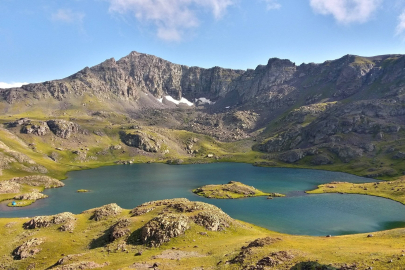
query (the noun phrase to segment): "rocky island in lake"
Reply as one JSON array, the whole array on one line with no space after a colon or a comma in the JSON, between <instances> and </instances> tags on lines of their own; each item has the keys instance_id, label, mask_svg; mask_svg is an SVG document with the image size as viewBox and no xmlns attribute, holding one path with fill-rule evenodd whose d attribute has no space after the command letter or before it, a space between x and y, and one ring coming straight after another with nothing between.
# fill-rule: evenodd
<instances>
[{"instance_id":1,"label":"rocky island in lake","mask_svg":"<svg viewBox=\"0 0 405 270\"><path fill-rule=\"evenodd\" d=\"M278 197L284 197L285 195L278 193L266 193L251 186L246 185L240 182L231 181L227 184L217 185L206 185L193 190L193 193L207 198L226 199L233 199L251 197L264 196L268 196L269 198Z\"/></svg>"}]
</instances>

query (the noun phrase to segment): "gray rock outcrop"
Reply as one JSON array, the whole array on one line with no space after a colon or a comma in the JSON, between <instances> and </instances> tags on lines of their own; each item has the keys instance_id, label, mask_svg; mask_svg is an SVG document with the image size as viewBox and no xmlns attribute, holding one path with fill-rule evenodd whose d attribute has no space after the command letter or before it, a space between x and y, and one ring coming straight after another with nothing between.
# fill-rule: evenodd
<instances>
[{"instance_id":1,"label":"gray rock outcrop","mask_svg":"<svg viewBox=\"0 0 405 270\"><path fill-rule=\"evenodd\" d=\"M143 243L148 245L152 247L156 247L166 242L170 241L171 238L176 237L183 234L190 226L190 221L188 217L184 215L163 214L156 217L147 223L142 229L142 234L141 239Z\"/></svg>"},{"instance_id":2,"label":"gray rock outcrop","mask_svg":"<svg viewBox=\"0 0 405 270\"><path fill-rule=\"evenodd\" d=\"M158 152L161 146L161 144L157 138L156 137L141 131L134 131L136 132L127 133L123 135L122 134L122 139L125 144L129 146L136 147L147 152Z\"/></svg>"},{"instance_id":3,"label":"gray rock outcrop","mask_svg":"<svg viewBox=\"0 0 405 270\"><path fill-rule=\"evenodd\" d=\"M131 225L131 223L130 219L124 218L125 219L121 219L115 224L110 228L109 234L109 238L111 242L123 237L126 236L130 235L131 231L127 228Z\"/></svg>"},{"instance_id":4,"label":"gray rock outcrop","mask_svg":"<svg viewBox=\"0 0 405 270\"><path fill-rule=\"evenodd\" d=\"M45 241L43 239L39 238L34 238L25 242L20 246L15 249L12 254L13 255L15 260L20 260L28 258L33 256L41 251L42 250L38 247Z\"/></svg>"},{"instance_id":5,"label":"gray rock outcrop","mask_svg":"<svg viewBox=\"0 0 405 270\"><path fill-rule=\"evenodd\" d=\"M117 215L121 213L123 209L116 204L114 203L111 204L105 205L101 207L84 211L83 213L90 213L93 215L89 218L97 221L104 220Z\"/></svg>"},{"instance_id":6,"label":"gray rock outcrop","mask_svg":"<svg viewBox=\"0 0 405 270\"><path fill-rule=\"evenodd\" d=\"M25 223L24 224L24 228L27 229L35 229L48 227L52 225L60 225L65 226L63 225L69 224L68 227L74 227L74 225L72 225L76 219L74 215L72 213L68 212L64 212L56 215L50 216L37 216L33 218L29 221ZM60 229L63 231L68 231L70 230Z\"/></svg>"},{"instance_id":7,"label":"gray rock outcrop","mask_svg":"<svg viewBox=\"0 0 405 270\"><path fill-rule=\"evenodd\" d=\"M35 124L29 125L25 125L21 128L21 132L24 133L29 134L33 134L38 136L42 136L46 135L49 131L50 130L47 123L46 122L42 122L37 125Z\"/></svg>"},{"instance_id":8,"label":"gray rock outcrop","mask_svg":"<svg viewBox=\"0 0 405 270\"><path fill-rule=\"evenodd\" d=\"M71 135L78 132L80 127L76 124L62 119L57 119L59 120L50 120L46 122L52 132L57 136L66 139L70 138Z\"/></svg>"}]
</instances>

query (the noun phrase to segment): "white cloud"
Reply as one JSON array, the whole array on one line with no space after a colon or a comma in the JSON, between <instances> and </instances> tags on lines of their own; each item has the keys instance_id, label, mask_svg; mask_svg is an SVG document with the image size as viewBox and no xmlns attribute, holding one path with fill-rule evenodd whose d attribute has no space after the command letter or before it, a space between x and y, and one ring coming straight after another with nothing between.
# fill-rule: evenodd
<instances>
[{"instance_id":1,"label":"white cloud","mask_svg":"<svg viewBox=\"0 0 405 270\"><path fill-rule=\"evenodd\" d=\"M267 10L277 9L281 8L281 4L279 4L278 0L263 0L265 1L267 6Z\"/></svg>"},{"instance_id":2,"label":"white cloud","mask_svg":"<svg viewBox=\"0 0 405 270\"><path fill-rule=\"evenodd\" d=\"M341 23L347 24L355 22L363 23L369 20L374 11L380 6L382 0L310 0L310 4L314 11L321 14L326 15L332 14L338 22Z\"/></svg>"},{"instance_id":3,"label":"white cloud","mask_svg":"<svg viewBox=\"0 0 405 270\"><path fill-rule=\"evenodd\" d=\"M24 83L14 82L10 83L0 82L0 88L8 88L20 87L23 85L29 84L25 82Z\"/></svg>"},{"instance_id":4,"label":"white cloud","mask_svg":"<svg viewBox=\"0 0 405 270\"><path fill-rule=\"evenodd\" d=\"M157 28L157 34L159 38L169 41L180 41L186 31L195 28L199 26L199 20L196 11L202 8L211 12L214 16L217 19L221 18L226 11L228 7L234 4L236 0L106 0L110 2L109 12L117 12L123 14L128 12L132 12L138 20L145 22L152 22Z\"/></svg>"},{"instance_id":5,"label":"white cloud","mask_svg":"<svg viewBox=\"0 0 405 270\"><path fill-rule=\"evenodd\" d=\"M83 20L85 15L83 14L85 13L77 12L73 12L72 10L68 9L59 9L59 10L51 15L52 22L53 21L58 21L68 23L82 23Z\"/></svg>"},{"instance_id":6,"label":"white cloud","mask_svg":"<svg viewBox=\"0 0 405 270\"><path fill-rule=\"evenodd\" d=\"M396 28L396 35L401 35L405 30L405 9L400 15L398 18L398 24Z\"/></svg>"}]
</instances>

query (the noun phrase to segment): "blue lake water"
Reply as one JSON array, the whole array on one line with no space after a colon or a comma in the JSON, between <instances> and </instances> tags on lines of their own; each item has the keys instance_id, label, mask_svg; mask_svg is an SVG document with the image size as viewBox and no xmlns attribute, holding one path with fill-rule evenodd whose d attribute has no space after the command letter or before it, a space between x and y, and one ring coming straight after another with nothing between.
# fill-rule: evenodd
<instances>
[{"instance_id":1,"label":"blue lake water","mask_svg":"<svg viewBox=\"0 0 405 270\"><path fill-rule=\"evenodd\" d=\"M336 235L369 232L400 227L405 227L405 206L397 202L382 198L361 195L333 194L306 195L303 191L312 189L321 184L333 181L345 181L355 183L369 182L374 180L343 173L316 170L281 168L271 168L255 167L249 164L229 163L206 164L173 166L164 164L137 164L106 167L89 170L70 172L63 188L45 190L49 198L38 201L29 207L21 208L10 208L0 203L0 217L28 217L40 215L49 215L67 211L76 214L88 209L115 202L122 207L131 209L144 202L155 200L175 198L185 198L211 203L221 208L232 217L276 231L291 234L314 235ZM223 184L233 180L242 182L267 192L277 192L290 195L287 197L268 200L264 197L249 198L233 200L207 199L193 194L190 190L206 184ZM77 189L89 189L91 193L77 193Z\"/></svg>"}]
</instances>

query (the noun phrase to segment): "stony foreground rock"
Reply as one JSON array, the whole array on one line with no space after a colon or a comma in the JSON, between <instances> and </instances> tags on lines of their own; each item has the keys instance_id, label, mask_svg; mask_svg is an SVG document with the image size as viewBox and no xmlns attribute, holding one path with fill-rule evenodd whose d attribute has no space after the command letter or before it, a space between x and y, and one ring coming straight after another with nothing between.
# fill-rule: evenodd
<instances>
[{"instance_id":1,"label":"stony foreground rock","mask_svg":"<svg viewBox=\"0 0 405 270\"><path fill-rule=\"evenodd\" d=\"M142 242L150 246L157 247L173 238L183 234L194 224L199 225L208 230L215 231L220 231L238 223L217 207L203 202L192 202L187 199L173 199L169 200L165 200L149 202L143 204L133 209L131 212L138 214L147 213L156 209L162 210L161 214L150 221L142 228Z\"/></svg>"},{"instance_id":2,"label":"stony foreground rock","mask_svg":"<svg viewBox=\"0 0 405 270\"><path fill-rule=\"evenodd\" d=\"M24 224L24 228L27 229L33 229L49 227L49 226L58 224L62 224L64 225L68 223L73 223L76 219L76 218L72 213L68 212L64 212L56 215L50 216L38 216L33 218L29 221L25 223Z\"/></svg>"},{"instance_id":3,"label":"stony foreground rock","mask_svg":"<svg viewBox=\"0 0 405 270\"><path fill-rule=\"evenodd\" d=\"M42 250L38 247L45 241L43 239L39 238L34 238L25 242L20 246L16 248L13 252L13 255L15 260L19 260L31 257L41 251Z\"/></svg>"},{"instance_id":4,"label":"stony foreground rock","mask_svg":"<svg viewBox=\"0 0 405 270\"><path fill-rule=\"evenodd\" d=\"M109 236L109 240L112 242L120 238L130 235L131 231L127 228L131 225L131 220L127 218L123 218L125 219L121 219L115 224L110 228Z\"/></svg>"},{"instance_id":5,"label":"stony foreground rock","mask_svg":"<svg viewBox=\"0 0 405 270\"><path fill-rule=\"evenodd\" d=\"M84 213L90 213L94 214L89 218L91 219L95 219L93 220L98 221L106 219L110 217L115 216L122 212L122 208L117 205L118 204L113 203L111 204L105 205L101 207L93 209L88 210L83 212Z\"/></svg>"},{"instance_id":6,"label":"stony foreground rock","mask_svg":"<svg viewBox=\"0 0 405 270\"><path fill-rule=\"evenodd\" d=\"M147 244L152 247L157 247L166 242L170 241L171 238L184 234L185 231L190 228L190 221L188 217L184 215L164 214L153 219L146 224L142 229L142 234L141 239L143 243Z\"/></svg>"}]
</instances>

